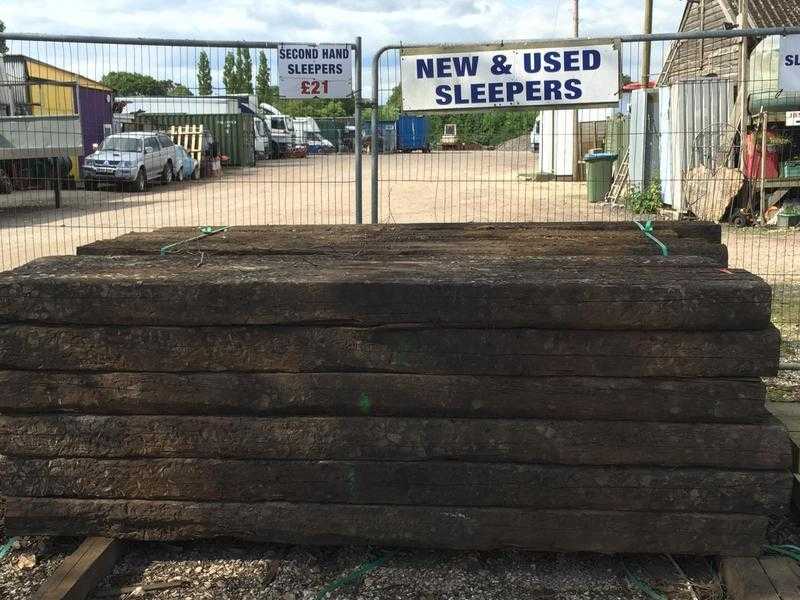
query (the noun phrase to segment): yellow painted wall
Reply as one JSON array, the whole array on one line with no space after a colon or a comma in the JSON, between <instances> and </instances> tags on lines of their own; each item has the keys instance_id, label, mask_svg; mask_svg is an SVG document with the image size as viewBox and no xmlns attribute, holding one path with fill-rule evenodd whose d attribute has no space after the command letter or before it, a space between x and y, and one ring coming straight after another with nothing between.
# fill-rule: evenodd
<instances>
[{"instance_id":1,"label":"yellow painted wall","mask_svg":"<svg viewBox=\"0 0 800 600\"><path fill-rule=\"evenodd\" d=\"M56 83L46 83L47 81L54 82L74 83L77 81L83 87L111 92L111 88L105 86L100 83L53 66L30 59L26 59L26 66L28 77L31 82L29 86L33 115L72 115L77 113L76 100L76 90L74 85L60 85ZM75 180L79 178L78 156L71 156L72 167L70 174ZM44 82L38 83L33 80L43 80Z\"/></svg>"},{"instance_id":2,"label":"yellow painted wall","mask_svg":"<svg viewBox=\"0 0 800 600\"><path fill-rule=\"evenodd\" d=\"M75 88L71 86L66 86L57 84L37 83L30 83L29 88L33 115L72 115L76 113L75 98Z\"/></svg>"},{"instance_id":3,"label":"yellow painted wall","mask_svg":"<svg viewBox=\"0 0 800 600\"><path fill-rule=\"evenodd\" d=\"M26 66L29 79L39 79L53 81L75 83L76 79L80 86L82 87L111 92L111 88L106 86L101 83L51 65L46 64L26 57Z\"/></svg>"}]
</instances>

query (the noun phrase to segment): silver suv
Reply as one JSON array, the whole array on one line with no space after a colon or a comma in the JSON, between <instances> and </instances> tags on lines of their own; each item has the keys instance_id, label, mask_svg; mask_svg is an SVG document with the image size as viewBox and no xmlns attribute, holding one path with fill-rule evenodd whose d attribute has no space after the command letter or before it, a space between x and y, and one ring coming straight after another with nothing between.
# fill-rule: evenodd
<instances>
[{"instance_id":1,"label":"silver suv","mask_svg":"<svg viewBox=\"0 0 800 600\"><path fill-rule=\"evenodd\" d=\"M134 191L144 191L149 181L158 179L164 184L170 183L176 175L177 156L174 144L168 135L162 132L132 132L111 135L105 139L95 152L86 157L81 172L87 190L95 190L100 183L132 184Z\"/></svg>"}]
</instances>

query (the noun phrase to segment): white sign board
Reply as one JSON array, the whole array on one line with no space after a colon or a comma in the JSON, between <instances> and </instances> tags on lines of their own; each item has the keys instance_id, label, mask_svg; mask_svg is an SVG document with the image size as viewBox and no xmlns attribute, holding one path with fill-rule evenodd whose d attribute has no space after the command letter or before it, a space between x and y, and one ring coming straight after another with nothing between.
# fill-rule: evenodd
<instances>
[{"instance_id":1,"label":"white sign board","mask_svg":"<svg viewBox=\"0 0 800 600\"><path fill-rule=\"evenodd\" d=\"M800 92L800 35L788 35L781 38L780 43L778 75L779 79L779 88L785 92Z\"/></svg>"},{"instance_id":2,"label":"white sign board","mask_svg":"<svg viewBox=\"0 0 800 600\"><path fill-rule=\"evenodd\" d=\"M786 126L800 126L800 111L786 111Z\"/></svg>"},{"instance_id":3,"label":"white sign board","mask_svg":"<svg viewBox=\"0 0 800 600\"><path fill-rule=\"evenodd\" d=\"M343 98L352 96L353 50L346 44L280 44L278 48L278 66L279 96L286 98L302 99L315 98Z\"/></svg>"},{"instance_id":4,"label":"white sign board","mask_svg":"<svg viewBox=\"0 0 800 600\"><path fill-rule=\"evenodd\" d=\"M530 48L465 51L461 52L420 52L419 48L405 50L401 59L402 98L404 111L466 110L505 107L540 106L553 107L617 105L619 101L620 79L620 61L618 48L613 42L599 44L548 48Z\"/></svg>"}]
</instances>

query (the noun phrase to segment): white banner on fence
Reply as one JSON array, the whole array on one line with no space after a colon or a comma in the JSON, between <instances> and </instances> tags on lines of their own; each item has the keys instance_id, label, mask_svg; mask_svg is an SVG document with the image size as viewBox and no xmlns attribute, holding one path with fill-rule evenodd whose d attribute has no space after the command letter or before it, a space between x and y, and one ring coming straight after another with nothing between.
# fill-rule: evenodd
<instances>
[{"instance_id":1,"label":"white banner on fence","mask_svg":"<svg viewBox=\"0 0 800 600\"><path fill-rule=\"evenodd\" d=\"M343 98L352 96L353 50L346 44L280 44L278 48L278 66L279 96L286 98L304 99L309 98Z\"/></svg>"},{"instance_id":2,"label":"white banner on fence","mask_svg":"<svg viewBox=\"0 0 800 600\"><path fill-rule=\"evenodd\" d=\"M428 52L417 49L404 50L401 59L402 98L404 111L462 110L530 106L562 107L573 106L610 106L619 103L620 77L620 62L618 46L612 42L598 44L545 48L509 48L441 53L432 49Z\"/></svg>"},{"instance_id":3,"label":"white banner on fence","mask_svg":"<svg viewBox=\"0 0 800 600\"><path fill-rule=\"evenodd\" d=\"M782 37L780 41L779 64L779 88L785 92L800 92L800 35L788 35Z\"/></svg>"}]
</instances>

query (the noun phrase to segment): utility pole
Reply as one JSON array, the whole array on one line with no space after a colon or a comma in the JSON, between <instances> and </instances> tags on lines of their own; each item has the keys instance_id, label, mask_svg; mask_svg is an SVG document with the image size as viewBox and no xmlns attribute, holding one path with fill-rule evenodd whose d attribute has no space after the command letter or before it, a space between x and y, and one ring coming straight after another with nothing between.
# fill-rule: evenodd
<instances>
[{"instance_id":1,"label":"utility pole","mask_svg":"<svg viewBox=\"0 0 800 600\"><path fill-rule=\"evenodd\" d=\"M572 108L572 115L573 142L572 163L572 167L573 181L578 181L578 169L580 162L580 154L581 138L579 128L578 109ZM573 23L573 37L579 38L579 0L574 0ZM553 120L553 144L555 144L555 118ZM555 164L553 164L553 169L555 173Z\"/></svg>"},{"instance_id":2,"label":"utility pole","mask_svg":"<svg viewBox=\"0 0 800 600\"><path fill-rule=\"evenodd\" d=\"M642 65L641 82L645 89L649 86L650 74L651 50L651 41L644 41L642 49ZM652 34L653 8L653 0L645 0L644 15L644 25L643 29L644 34Z\"/></svg>"}]
</instances>

